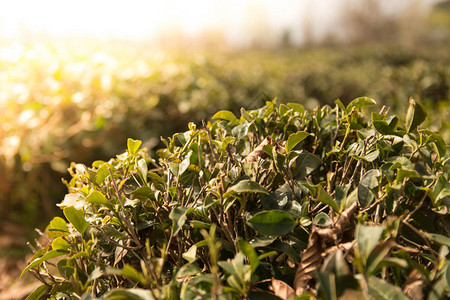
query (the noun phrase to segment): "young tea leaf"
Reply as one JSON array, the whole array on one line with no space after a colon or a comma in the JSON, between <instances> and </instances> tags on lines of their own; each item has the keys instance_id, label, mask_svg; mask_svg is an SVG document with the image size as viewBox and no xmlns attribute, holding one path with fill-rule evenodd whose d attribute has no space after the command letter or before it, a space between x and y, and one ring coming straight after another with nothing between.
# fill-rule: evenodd
<instances>
[{"instance_id":1,"label":"young tea leaf","mask_svg":"<svg viewBox=\"0 0 450 300\"><path fill-rule=\"evenodd\" d=\"M20 276L20 278L29 270L34 267L39 265L43 262L49 259L60 256L69 254L68 253L68 251L58 250L51 250L42 256L32 261L22 272Z\"/></svg>"},{"instance_id":2,"label":"young tea leaf","mask_svg":"<svg viewBox=\"0 0 450 300\"><path fill-rule=\"evenodd\" d=\"M95 190L89 194L86 198L86 201L90 203L96 203L106 205L109 203L105 196L99 191Z\"/></svg>"},{"instance_id":3,"label":"young tea leaf","mask_svg":"<svg viewBox=\"0 0 450 300\"><path fill-rule=\"evenodd\" d=\"M90 223L85 220L84 217L84 211L82 210L78 210L73 207L65 207L63 211L64 215L80 234L83 235L83 234L88 227L89 227Z\"/></svg>"},{"instance_id":4,"label":"young tea leaf","mask_svg":"<svg viewBox=\"0 0 450 300\"><path fill-rule=\"evenodd\" d=\"M347 112L352 112L350 111L354 108L356 109L371 105L376 105L376 101L368 97L360 97L351 101L348 105L346 109L347 109Z\"/></svg>"},{"instance_id":5,"label":"young tea leaf","mask_svg":"<svg viewBox=\"0 0 450 300\"><path fill-rule=\"evenodd\" d=\"M142 143L142 141L138 140L134 140L130 138L127 141L127 145L128 153L131 154L135 154L139 148Z\"/></svg>"},{"instance_id":6,"label":"young tea leaf","mask_svg":"<svg viewBox=\"0 0 450 300\"><path fill-rule=\"evenodd\" d=\"M226 110L223 110L218 112L213 115L212 119L220 119L224 120L231 121L231 122L236 120L237 119L235 115L231 112Z\"/></svg>"},{"instance_id":7,"label":"young tea leaf","mask_svg":"<svg viewBox=\"0 0 450 300\"><path fill-rule=\"evenodd\" d=\"M259 259L256 251L248 242L241 238L240 238L237 243L239 248L245 255L249 260L252 272L253 273L254 273L260 264L260 259Z\"/></svg>"},{"instance_id":8,"label":"young tea leaf","mask_svg":"<svg viewBox=\"0 0 450 300\"><path fill-rule=\"evenodd\" d=\"M376 277L370 277L368 281L369 292L369 296L373 299L386 300L407 300L409 299L398 286L391 285L391 284L384 280L380 279Z\"/></svg>"},{"instance_id":9,"label":"young tea leaf","mask_svg":"<svg viewBox=\"0 0 450 300\"><path fill-rule=\"evenodd\" d=\"M24 300L38 300L42 298L45 294L48 288L50 287L47 285L42 285L38 287Z\"/></svg>"},{"instance_id":10,"label":"young tea leaf","mask_svg":"<svg viewBox=\"0 0 450 300\"><path fill-rule=\"evenodd\" d=\"M62 236L66 236L70 234L68 228L67 224L65 220L59 217L54 217L50 222L45 231L48 232L48 237L50 238L54 238Z\"/></svg>"},{"instance_id":11,"label":"young tea leaf","mask_svg":"<svg viewBox=\"0 0 450 300\"><path fill-rule=\"evenodd\" d=\"M367 260L370 254L377 244L379 240L384 229L384 226L374 226L358 225L356 228L356 233L355 233L357 244L360 259L364 266L365 266Z\"/></svg>"},{"instance_id":12,"label":"young tea leaf","mask_svg":"<svg viewBox=\"0 0 450 300\"><path fill-rule=\"evenodd\" d=\"M148 168L146 160L143 158L139 160L138 159L137 164L139 173L144 182L147 183L147 178Z\"/></svg>"},{"instance_id":13,"label":"young tea leaf","mask_svg":"<svg viewBox=\"0 0 450 300\"><path fill-rule=\"evenodd\" d=\"M417 103L414 99L410 98L409 101L409 106L407 111L406 120L406 130L408 133L414 131L417 127L419 125L424 122L428 114L424 106L423 106L419 103Z\"/></svg>"},{"instance_id":14,"label":"young tea leaf","mask_svg":"<svg viewBox=\"0 0 450 300\"><path fill-rule=\"evenodd\" d=\"M236 184L230 187L228 191L233 191L237 193L261 193L268 194L268 193L259 183L249 180L241 180Z\"/></svg>"},{"instance_id":15,"label":"young tea leaf","mask_svg":"<svg viewBox=\"0 0 450 300\"><path fill-rule=\"evenodd\" d=\"M320 212L314 217L313 222L313 224L320 227L328 227L332 222L331 218L325 213L324 212Z\"/></svg>"},{"instance_id":16,"label":"young tea leaf","mask_svg":"<svg viewBox=\"0 0 450 300\"><path fill-rule=\"evenodd\" d=\"M70 246L68 242L61 237L57 237L59 238L54 239L52 243L52 249L55 250L68 250Z\"/></svg>"},{"instance_id":17,"label":"young tea leaf","mask_svg":"<svg viewBox=\"0 0 450 300\"><path fill-rule=\"evenodd\" d=\"M169 218L173 221L173 225L172 230L174 236L178 234L178 233L185 223L187 218L187 216L186 216L189 211L189 209L185 207L178 207L173 209L169 215Z\"/></svg>"},{"instance_id":18,"label":"young tea leaf","mask_svg":"<svg viewBox=\"0 0 450 300\"><path fill-rule=\"evenodd\" d=\"M295 112L299 114L300 115L302 115L303 114L305 110L303 105L296 103L287 103L286 105Z\"/></svg>"},{"instance_id":19,"label":"young tea leaf","mask_svg":"<svg viewBox=\"0 0 450 300\"><path fill-rule=\"evenodd\" d=\"M363 175L357 189L358 201L362 208L369 206L373 201L375 197L372 191L372 189L373 189L378 186L378 182L377 177L380 176L380 171L377 169L372 169Z\"/></svg>"},{"instance_id":20,"label":"young tea leaf","mask_svg":"<svg viewBox=\"0 0 450 300\"><path fill-rule=\"evenodd\" d=\"M111 290L105 294L103 295L104 299L131 300L158 300L153 297L152 293L148 290L138 288L128 289L117 288Z\"/></svg>"},{"instance_id":21,"label":"young tea leaf","mask_svg":"<svg viewBox=\"0 0 450 300\"><path fill-rule=\"evenodd\" d=\"M303 131L299 131L290 135L287 141L285 146L286 152L290 152L296 145L310 135L308 132Z\"/></svg>"},{"instance_id":22,"label":"young tea leaf","mask_svg":"<svg viewBox=\"0 0 450 300\"><path fill-rule=\"evenodd\" d=\"M319 194L317 200L318 201L326 204L333 208L334 211L339 212L340 210L340 208L334 198L329 195L324 189L320 189L319 192Z\"/></svg>"}]
</instances>

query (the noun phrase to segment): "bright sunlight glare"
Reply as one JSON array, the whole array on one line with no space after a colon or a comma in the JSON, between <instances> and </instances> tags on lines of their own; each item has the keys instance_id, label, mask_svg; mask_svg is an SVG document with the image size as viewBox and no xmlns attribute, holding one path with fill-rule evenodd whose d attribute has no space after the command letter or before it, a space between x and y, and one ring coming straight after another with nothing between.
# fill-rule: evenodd
<instances>
[{"instance_id":1,"label":"bright sunlight glare","mask_svg":"<svg viewBox=\"0 0 450 300\"><path fill-rule=\"evenodd\" d=\"M278 1L268 0L191 0L187 1L173 0L156 1L152 0L94 0L63 1L59 0L14 0L0 3L0 36L10 38L26 35L34 35L65 37L122 38L138 40L154 38L159 35L169 32L180 32L187 35L196 35L208 31L222 31L228 40L239 43L259 27L263 34L278 34L287 28L295 32L301 27L304 17L315 18L320 16L321 21L316 23L317 31L321 31L336 15L336 8L340 2L336 0L317 0L313 2L308 0L282 0ZM301 35L294 34L293 38L301 41Z\"/></svg>"},{"instance_id":2,"label":"bright sunlight glare","mask_svg":"<svg viewBox=\"0 0 450 300\"><path fill-rule=\"evenodd\" d=\"M268 42L272 39L279 38L284 31L289 30L293 42L301 43L304 39L302 28L308 23L314 36L319 37L329 33L339 33L340 27L338 19L343 9L356 0L195 0L78 0L13 0L15 1L0 1L0 39L31 37L35 38L54 37L83 37L101 39L151 40L176 34L189 37L210 33L220 33L230 44L245 45L252 38L262 38ZM388 2L387 10L394 11L413 1L429 5L438 0L407 0Z\"/></svg>"}]
</instances>

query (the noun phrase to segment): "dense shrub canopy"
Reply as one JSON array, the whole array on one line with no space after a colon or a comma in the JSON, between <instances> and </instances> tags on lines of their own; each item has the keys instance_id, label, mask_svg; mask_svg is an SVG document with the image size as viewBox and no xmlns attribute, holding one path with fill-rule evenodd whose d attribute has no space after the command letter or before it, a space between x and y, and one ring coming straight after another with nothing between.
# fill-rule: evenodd
<instances>
[{"instance_id":1,"label":"dense shrub canopy","mask_svg":"<svg viewBox=\"0 0 450 300\"><path fill-rule=\"evenodd\" d=\"M151 158L138 140L129 139L126 152L108 161L96 161L90 166L73 163L69 171L73 178L67 184L69 192L59 205L66 219L55 217L47 227L25 272L30 272L44 283L30 296L34 299L47 292L54 299L80 299L223 299L256 298L273 299L314 295L325 300L343 296L368 297L376 299L407 299L405 295L415 298L439 299L449 295L450 268L448 258L450 243L448 209L450 205L450 149L440 135L421 127L427 115L425 108L411 98L406 117L391 115L385 107L378 113L364 113L374 100L362 96L345 106L339 101L308 112L302 105L293 103L279 105L270 100L263 108L249 111L242 109L239 118L229 111L218 111L208 123L201 126L189 122L189 130L162 141L166 146L157 151L158 159Z\"/></svg>"},{"instance_id":2,"label":"dense shrub canopy","mask_svg":"<svg viewBox=\"0 0 450 300\"><path fill-rule=\"evenodd\" d=\"M450 138L450 92L449 57L445 47L419 48L409 49L370 46L366 48L324 49L273 51L239 51L228 53L213 51L187 54L148 50L140 51L122 44L107 48L89 43L72 45L50 44L24 45L15 43L0 49L0 110L7 113L0 114L0 205L0 219L33 226L54 216L54 205L65 193L64 186L56 184L72 161L88 164L97 159L106 159L122 151L124 140L129 137L142 140L150 152L160 141L159 136L168 136L184 130L189 121L197 123L224 109L239 114L239 108L253 109L264 105L265 101L277 96L280 102L301 102L308 110L320 104L333 104L338 97L344 104L361 95L367 95L390 107L394 113L407 110L409 96L420 100L434 116L426 127L441 134L447 142Z\"/></svg>"}]
</instances>

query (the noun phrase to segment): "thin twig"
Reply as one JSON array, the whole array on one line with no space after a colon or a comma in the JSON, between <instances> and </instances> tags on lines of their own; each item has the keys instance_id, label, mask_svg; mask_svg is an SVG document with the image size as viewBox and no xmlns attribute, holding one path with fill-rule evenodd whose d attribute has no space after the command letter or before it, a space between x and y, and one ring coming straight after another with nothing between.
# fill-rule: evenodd
<instances>
[{"instance_id":1,"label":"thin twig","mask_svg":"<svg viewBox=\"0 0 450 300\"><path fill-rule=\"evenodd\" d=\"M212 154L216 162L220 161L219 160L218 155L216 153L212 143L212 139L210 131L208 129L204 120L202 120L202 123L204 128L207 133L208 137L208 142L211 149Z\"/></svg>"}]
</instances>

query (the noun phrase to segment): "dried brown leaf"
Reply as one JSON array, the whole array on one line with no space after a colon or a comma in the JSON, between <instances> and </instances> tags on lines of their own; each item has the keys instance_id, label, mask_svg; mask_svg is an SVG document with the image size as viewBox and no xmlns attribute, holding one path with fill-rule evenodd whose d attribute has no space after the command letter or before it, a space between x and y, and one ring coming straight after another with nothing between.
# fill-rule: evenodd
<instances>
[{"instance_id":1,"label":"dried brown leaf","mask_svg":"<svg viewBox=\"0 0 450 300\"><path fill-rule=\"evenodd\" d=\"M410 274L403 287L403 291L410 299L415 300L419 300L424 299L424 296L423 289L425 285L425 282L423 278L421 273L415 269L410 273Z\"/></svg>"},{"instance_id":2,"label":"dried brown leaf","mask_svg":"<svg viewBox=\"0 0 450 300\"><path fill-rule=\"evenodd\" d=\"M293 288L283 281L276 279L272 279L270 288L274 293L275 295L284 300L294 296L295 292Z\"/></svg>"},{"instance_id":3,"label":"dried brown leaf","mask_svg":"<svg viewBox=\"0 0 450 300\"><path fill-rule=\"evenodd\" d=\"M264 159L268 157L268 156L264 151L264 146L269 145L273 146L278 144L276 142L272 140L268 135L250 154L246 157L244 161L247 162L256 162L258 158L258 157Z\"/></svg>"},{"instance_id":4,"label":"dried brown leaf","mask_svg":"<svg viewBox=\"0 0 450 300\"><path fill-rule=\"evenodd\" d=\"M358 210L357 204L356 202L342 212L338 220L331 226L327 228L321 229L314 227L310 235L307 248L301 255L301 261L297 270L294 281L294 286L296 295L300 295L307 291L315 291L314 271L322 266L325 257L331 252L326 250L329 248L340 247L335 245L341 238L345 230L349 225L353 214ZM344 248L349 250L353 247L353 243L349 244L346 242Z\"/></svg>"}]
</instances>

